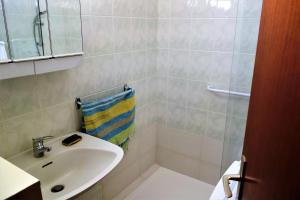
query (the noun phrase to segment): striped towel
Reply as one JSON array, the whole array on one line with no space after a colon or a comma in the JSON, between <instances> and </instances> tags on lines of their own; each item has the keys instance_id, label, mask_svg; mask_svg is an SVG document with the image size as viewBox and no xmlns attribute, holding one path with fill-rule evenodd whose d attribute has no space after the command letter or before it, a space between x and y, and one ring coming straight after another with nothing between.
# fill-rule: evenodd
<instances>
[{"instance_id":1,"label":"striped towel","mask_svg":"<svg viewBox=\"0 0 300 200\"><path fill-rule=\"evenodd\" d=\"M92 101L88 102L83 102L81 107L83 116L83 129L87 134L92 135L110 142L114 144L118 145L124 149L122 150L128 150L128 145L129 139L135 128L134 122L135 114L135 92L132 88L125 91L116 95L99 100Z\"/></svg>"}]
</instances>

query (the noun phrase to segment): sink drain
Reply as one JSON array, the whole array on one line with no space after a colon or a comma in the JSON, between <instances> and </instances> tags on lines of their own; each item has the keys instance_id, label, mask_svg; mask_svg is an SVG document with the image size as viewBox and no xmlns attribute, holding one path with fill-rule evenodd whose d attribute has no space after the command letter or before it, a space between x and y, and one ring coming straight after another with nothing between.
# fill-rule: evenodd
<instances>
[{"instance_id":1,"label":"sink drain","mask_svg":"<svg viewBox=\"0 0 300 200\"><path fill-rule=\"evenodd\" d=\"M56 185L51 188L51 192L56 193L62 191L64 189L64 185Z\"/></svg>"}]
</instances>

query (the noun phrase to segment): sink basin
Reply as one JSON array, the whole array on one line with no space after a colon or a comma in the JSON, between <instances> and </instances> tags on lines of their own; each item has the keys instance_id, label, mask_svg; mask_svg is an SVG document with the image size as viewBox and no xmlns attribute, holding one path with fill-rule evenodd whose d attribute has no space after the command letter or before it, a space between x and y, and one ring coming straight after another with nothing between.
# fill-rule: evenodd
<instances>
[{"instance_id":1,"label":"sink basin","mask_svg":"<svg viewBox=\"0 0 300 200\"><path fill-rule=\"evenodd\" d=\"M40 158L34 158L31 150L26 151L11 158L8 160L35 177L40 180L43 199L47 200L60 199L67 199L83 191L96 183L116 167L123 157L123 150L119 147L108 142L79 132L74 132L77 134L82 136L82 140L79 142L69 147L66 147L61 144L61 141L70 135L75 134L73 133L60 137L48 142L45 142L45 146L49 146L53 148L50 152L46 152L44 157ZM55 186L59 186L54 189L62 190L58 192L50 191Z\"/></svg>"}]
</instances>

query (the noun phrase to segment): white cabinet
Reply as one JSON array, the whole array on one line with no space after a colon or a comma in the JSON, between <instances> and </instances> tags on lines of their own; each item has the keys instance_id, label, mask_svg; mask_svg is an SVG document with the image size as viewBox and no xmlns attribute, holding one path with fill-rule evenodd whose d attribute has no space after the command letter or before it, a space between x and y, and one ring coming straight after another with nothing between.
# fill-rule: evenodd
<instances>
[{"instance_id":1,"label":"white cabinet","mask_svg":"<svg viewBox=\"0 0 300 200\"><path fill-rule=\"evenodd\" d=\"M5 79L24 76L33 75L35 74L33 61L27 61L29 62L13 63L0 64L0 80Z\"/></svg>"},{"instance_id":2,"label":"white cabinet","mask_svg":"<svg viewBox=\"0 0 300 200\"><path fill-rule=\"evenodd\" d=\"M19 77L31 75L35 75L47 73L57 71L65 70L73 68L79 66L82 61L83 57L82 55L76 55L78 56L63 57L41 60L22 62L8 63L4 63L0 64L0 80Z\"/></svg>"},{"instance_id":3,"label":"white cabinet","mask_svg":"<svg viewBox=\"0 0 300 200\"><path fill-rule=\"evenodd\" d=\"M34 61L35 69L35 73L37 74L41 74L56 71L65 70L73 68L80 65L81 62L83 58L82 56L70 56L72 57L67 57L57 58L53 59L45 60Z\"/></svg>"}]
</instances>

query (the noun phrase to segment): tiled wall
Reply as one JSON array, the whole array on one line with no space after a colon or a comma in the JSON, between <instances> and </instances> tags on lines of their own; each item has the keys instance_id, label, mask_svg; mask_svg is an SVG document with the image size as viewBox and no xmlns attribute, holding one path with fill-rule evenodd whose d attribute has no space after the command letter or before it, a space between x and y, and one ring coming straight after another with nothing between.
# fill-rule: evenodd
<instances>
[{"instance_id":1,"label":"tiled wall","mask_svg":"<svg viewBox=\"0 0 300 200\"><path fill-rule=\"evenodd\" d=\"M228 90L231 86L231 69L233 68L235 85L244 87L239 89L249 91L252 78L253 63L258 30L258 18L253 21L250 16L256 14L260 14L259 1L235 0L212 1L202 0L160 0L158 4L159 17L158 24L158 71L157 84L160 109L160 125L158 129L158 162L164 166L213 184L218 180L220 173L227 112L228 96L218 95L207 91L206 86L211 83L218 88ZM233 107L238 111L248 107L247 100L240 100L241 107ZM239 55L233 56L235 49ZM239 121L241 127L245 121Z\"/></svg>"},{"instance_id":2,"label":"tiled wall","mask_svg":"<svg viewBox=\"0 0 300 200\"><path fill-rule=\"evenodd\" d=\"M31 137L50 135L58 136L79 129L79 120L74 103L75 97L86 95L96 91L100 91L122 86L126 82L131 86L135 88L137 97L136 132L130 143L129 150L121 164L108 176L100 183L101 187L95 186L96 193L106 199L110 199L142 173L149 166L155 162L156 142L156 127L154 123L153 100L154 94L154 75L156 71L156 17L157 13L155 1L127 0L82 0L83 14L84 55L82 65L71 70L0 81L0 156L8 157L31 147ZM95 198L94 194L87 194Z\"/></svg>"}]
</instances>

